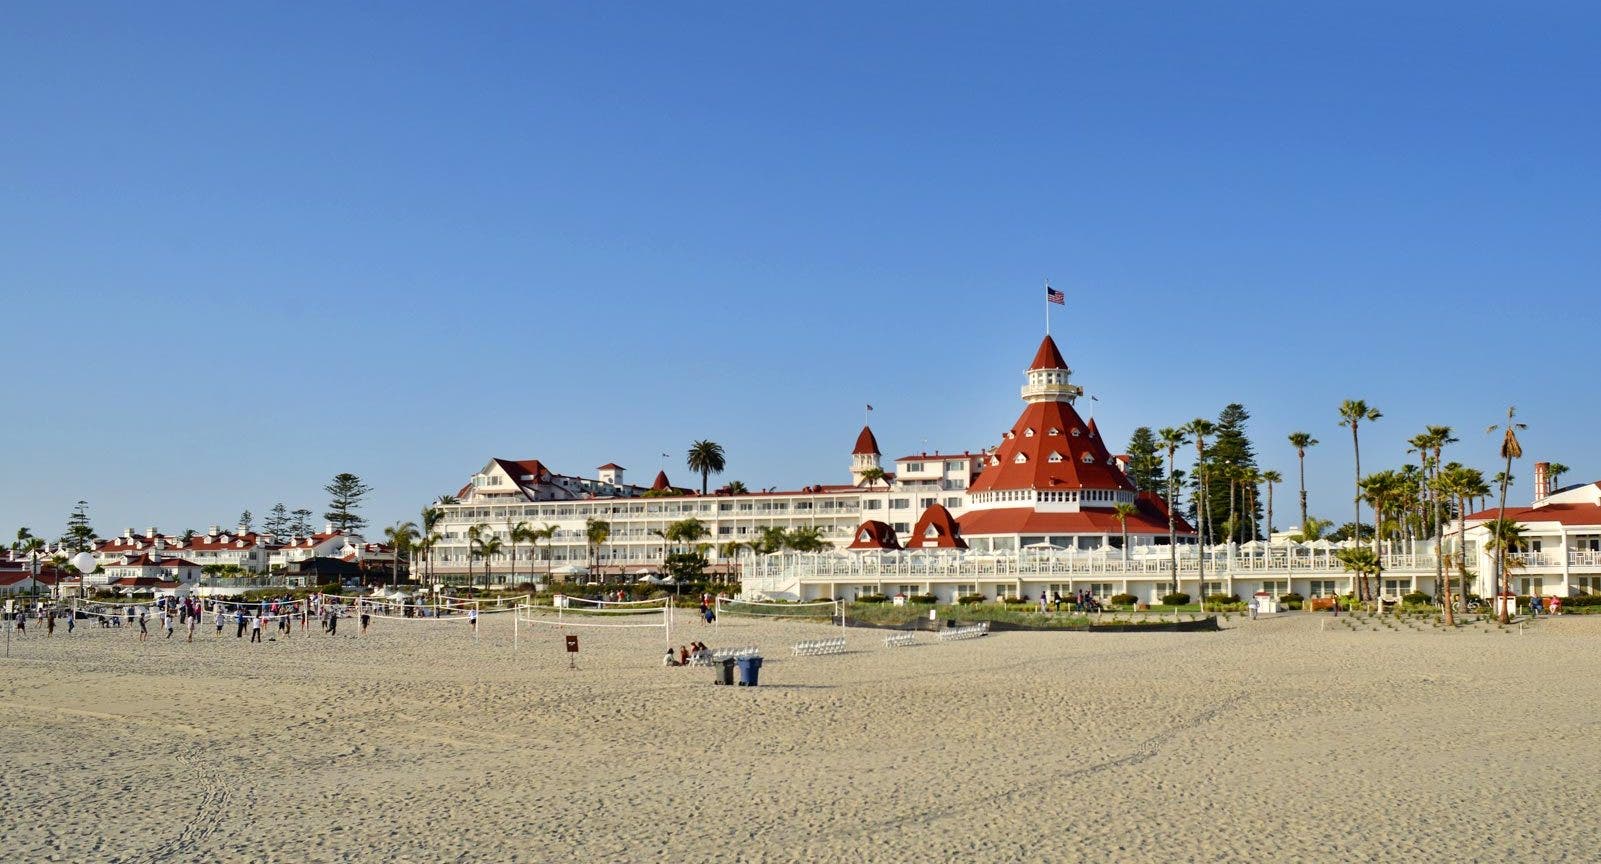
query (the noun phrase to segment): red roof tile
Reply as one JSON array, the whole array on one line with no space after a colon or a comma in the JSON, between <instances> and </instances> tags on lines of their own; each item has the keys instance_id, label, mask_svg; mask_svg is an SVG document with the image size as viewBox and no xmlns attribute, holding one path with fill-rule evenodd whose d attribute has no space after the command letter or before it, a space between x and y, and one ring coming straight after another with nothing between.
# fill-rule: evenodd
<instances>
[{"instance_id":1,"label":"red roof tile","mask_svg":"<svg viewBox=\"0 0 1601 864\"><path fill-rule=\"evenodd\" d=\"M907 548L950 548L965 549L969 546L961 537L958 522L944 506L936 503L926 509L916 524L906 544Z\"/></svg>"},{"instance_id":2,"label":"red roof tile","mask_svg":"<svg viewBox=\"0 0 1601 864\"><path fill-rule=\"evenodd\" d=\"M1060 534L1091 534L1120 535L1122 528L1112 511L1095 509L1072 512L1040 512L1026 508L988 509L969 511L958 519L961 533L968 537L983 535ZM1167 534L1165 515L1160 520L1142 510L1126 520L1129 534Z\"/></svg>"},{"instance_id":3,"label":"red roof tile","mask_svg":"<svg viewBox=\"0 0 1601 864\"><path fill-rule=\"evenodd\" d=\"M866 520L857 528L851 543L847 548L854 550L892 550L901 548L895 531L889 524L876 520Z\"/></svg>"},{"instance_id":4,"label":"red roof tile","mask_svg":"<svg viewBox=\"0 0 1601 864\"><path fill-rule=\"evenodd\" d=\"M1042 341L1027 371L1045 369L1069 369L1052 336L1047 334Z\"/></svg>"},{"instance_id":5,"label":"red roof tile","mask_svg":"<svg viewBox=\"0 0 1601 864\"><path fill-rule=\"evenodd\" d=\"M1601 505L1582 503L1556 503L1535 507L1506 507L1505 518L1519 522L1555 522L1565 525L1601 525ZM1485 522L1498 518L1499 508L1490 508L1465 517L1468 523Z\"/></svg>"},{"instance_id":6,"label":"red roof tile","mask_svg":"<svg viewBox=\"0 0 1601 864\"><path fill-rule=\"evenodd\" d=\"M869 426L864 425L856 440L852 455L882 455L878 444Z\"/></svg>"},{"instance_id":7,"label":"red roof tile","mask_svg":"<svg viewBox=\"0 0 1601 864\"><path fill-rule=\"evenodd\" d=\"M1070 403L1048 401L1030 403L1010 431L1010 437L1003 441L991 460L969 489L974 493L998 490L1032 489L1041 490L1094 489L1134 491L1134 486L1116 465L1098 434L1091 434L1091 428L1080 419ZM1060 455L1059 461L1050 461L1053 454ZM1024 461L1017 461L1020 453Z\"/></svg>"},{"instance_id":8,"label":"red roof tile","mask_svg":"<svg viewBox=\"0 0 1601 864\"><path fill-rule=\"evenodd\" d=\"M666 491L672 489L664 470L659 470L653 482L651 488L652 491Z\"/></svg>"}]
</instances>

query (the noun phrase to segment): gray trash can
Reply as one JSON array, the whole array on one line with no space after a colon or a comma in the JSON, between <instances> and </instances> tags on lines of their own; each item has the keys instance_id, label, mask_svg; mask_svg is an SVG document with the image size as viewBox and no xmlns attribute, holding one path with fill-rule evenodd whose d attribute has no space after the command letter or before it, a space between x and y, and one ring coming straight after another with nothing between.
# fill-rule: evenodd
<instances>
[{"instance_id":1,"label":"gray trash can","mask_svg":"<svg viewBox=\"0 0 1601 864\"><path fill-rule=\"evenodd\" d=\"M737 662L732 658L726 658L713 663L714 677L714 684L734 686L734 669Z\"/></svg>"},{"instance_id":2,"label":"gray trash can","mask_svg":"<svg viewBox=\"0 0 1601 864\"><path fill-rule=\"evenodd\" d=\"M739 686L758 686L759 673L762 663L762 658L758 656L738 658L738 664L740 675Z\"/></svg>"}]
</instances>

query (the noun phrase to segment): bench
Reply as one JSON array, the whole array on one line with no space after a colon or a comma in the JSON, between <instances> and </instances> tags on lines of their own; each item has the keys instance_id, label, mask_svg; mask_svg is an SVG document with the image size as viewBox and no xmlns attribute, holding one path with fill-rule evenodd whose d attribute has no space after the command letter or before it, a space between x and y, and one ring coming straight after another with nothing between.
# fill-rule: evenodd
<instances>
[{"instance_id":1,"label":"bench","mask_svg":"<svg viewBox=\"0 0 1601 864\"><path fill-rule=\"evenodd\" d=\"M915 633L911 632L904 632L890 635L885 637L885 647L888 648L909 646L915 644Z\"/></svg>"},{"instance_id":2,"label":"bench","mask_svg":"<svg viewBox=\"0 0 1601 864\"><path fill-rule=\"evenodd\" d=\"M989 630L989 622L980 622L980 623L963 627L943 630L938 632L938 641L943 642L956 641L975 638L986 635Z\"/></svg>"},{"instance_id":3,"label":"bench","mask_svg":"<svg viewBox=\"0 0 1601 864\"><path fill-rule=\"evenodd\" d=\"M845 653L846 640L841 636L829 639L803 641L792 646L793 655L810 656Z\"/></svg>"}]
</instances>

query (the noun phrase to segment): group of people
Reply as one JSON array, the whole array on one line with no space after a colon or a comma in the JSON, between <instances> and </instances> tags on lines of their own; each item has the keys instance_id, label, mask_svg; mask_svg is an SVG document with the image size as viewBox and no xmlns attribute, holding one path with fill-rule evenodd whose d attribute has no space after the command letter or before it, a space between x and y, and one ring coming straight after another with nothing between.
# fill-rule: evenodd
<instances>
[{"instance_id":1,"label":"group of people","mask_svg":"<svg viewBox=\"0 0 1601 864\"><path fill-rule=\"evenodd\" d=\"M1099 612L1102 608L1100 601L1087 589L1082 588L1073 592L1067 601L1074 612L1082 613ZM1064 601L1063 595L1058 591L1052 591L1049 600L1043 590L1038 600L1038 612L1043 613L1049 612L1049 606L1053 605L1056 612L1061 613Z\"/></svg>"},{"instance_id":2,"label":"group of people","mask_svg":"<svg viewBox=\"0 0 1601 864\"><path fill-rule=\"evenodd\" d=\"M703 643L696 641L686 646L682 644L676 651L669 645L666 650L663 665L669 667L688 666L697 661L709 661L711 657L711 650Z\"/></svg>"}]
</instances>

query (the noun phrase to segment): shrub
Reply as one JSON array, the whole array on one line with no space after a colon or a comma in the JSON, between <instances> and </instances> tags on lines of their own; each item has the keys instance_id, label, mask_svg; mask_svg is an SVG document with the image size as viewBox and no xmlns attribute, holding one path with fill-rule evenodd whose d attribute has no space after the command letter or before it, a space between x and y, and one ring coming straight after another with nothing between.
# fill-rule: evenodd
<instances>
[{"instance_id":1,"label":"shrub","mask_svg":"<svg viewBox=\"0 0 1601 864\"><path fill-rule=\"evenodd\" d=\"M917 594L909 596L907 601L911 603L934 605L938 602L937 596L931 593L926 594Z\"/></svg>"},{"instance_id":2,"label":"shrub","mask_svg":"<svg viewBox=\"0 0 1601 864\"><path fill-rule=\"evenodd\" d=\"M1292 604L1297 604L1292 608L1300 608L1300 604L1304 602L1305 598L1300 594L1296 592L1288 592L1279 597L1280 602L1287 605Z\"/></svg>"},{"instance_id":3,"label":"shrub","mask_svg":"<svg viewBox=\"0 0 1601 864\"><path fill-rule=\"evenodd\" d=\"M1426 605L1430 603L1432 599L1429 594L1420 591L1416 591L1405 594L1401 598L1402 603L1408 605Z\"/></svg>"},{"instance_id":4,"label":"shrub","mask_svg":"<svg viewBox=\"0 0 1601 864\"><path fill-rule=\"evenodd\" d=\"M1291 601L1283 601L1286 609L1293 610L1302 610L1304 601L1289 600Z\"/></svg>"},{"instance_id":5,"label":"shrub","mask_svg":"<svg viewBox=\"0 0 1601 864\"><path fill-rule=\"evenodd\" d=\"M1562 598L1562 604L1565 608L1572 607L1582 607L1601 606L1601 594L1588 594Z\"/></svg>"},{"instance_id":6,"label":"shrub","mask_svg":"<svg viewBox=\"0 0 1601 864\"><path fill-rule=\"evenodd\" d=\"M863 603L883 603L888 602L889 598L885 595L880 593L878 594L870 594L860 595L856 598L856 602Z\"/></svg>"},{"instance_id":7,"label":"shrub","mask_svg":"<svg viewBox=\"0 0 1601 864\"><path fill-rule=\"evenodd\" d=\"M969 594L958 597L958 603L963 604L975 604L984 602L987 598L982 594Z\"/></svg>"},{"instance_id":8,"label":"shrub","mask_svg":"<svg viewBox=\"0 0 1601 864\"><path fill-rule=\"evenodd\" d=\"M1124 593L1111 596L1108 601L1110 605L1119 606L1132 606L1138 602L1138 598L1131 594Z\"/></svg>"},{"instance_id":9,"label":"shrub","mask_svg":"<svg viewBox=\"0 0 1601 864\"><path fill-rule=\"evenodd\" d=\"M1161 598L1161 602L1165 605L1174 606L1182 606L1189 603L1190 599L1188 593L1172 593L1165 595Z\"/></svg>"},{"instance_id":10,"label":"shrub","mask_svg":"<svg viewBox=\"0 0 1601 864\"><path fill-rule=\"evenodd\" d=\"M1204 602L1210 605L1222 605L1239 603L1239 597L1235 594L1220 594L1207 595Z\"/></svg>"}]
</instances>

